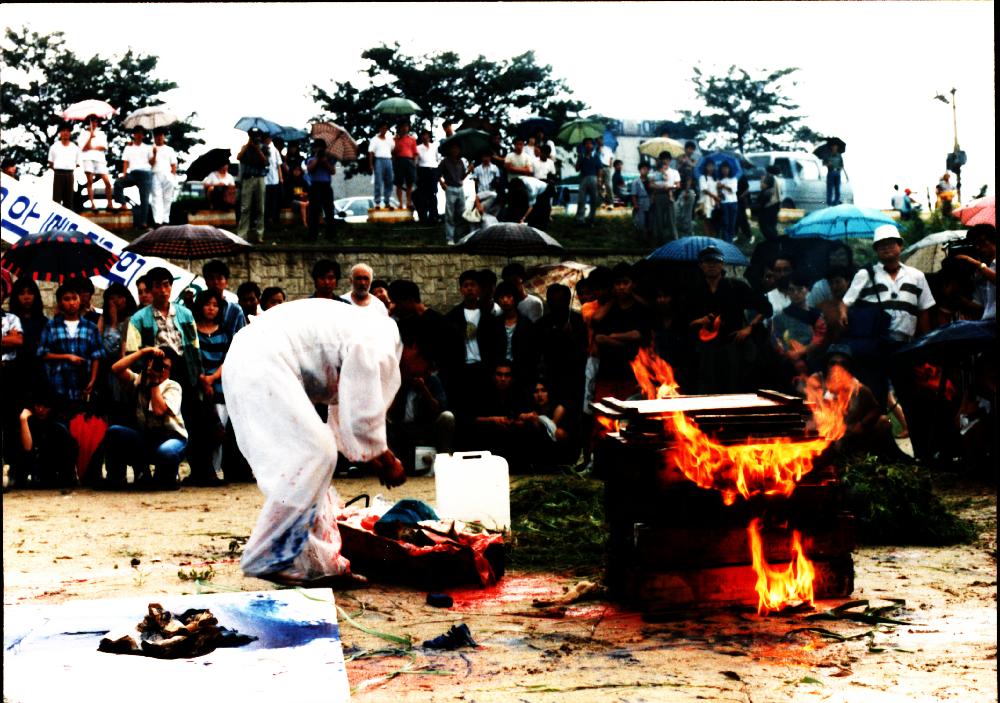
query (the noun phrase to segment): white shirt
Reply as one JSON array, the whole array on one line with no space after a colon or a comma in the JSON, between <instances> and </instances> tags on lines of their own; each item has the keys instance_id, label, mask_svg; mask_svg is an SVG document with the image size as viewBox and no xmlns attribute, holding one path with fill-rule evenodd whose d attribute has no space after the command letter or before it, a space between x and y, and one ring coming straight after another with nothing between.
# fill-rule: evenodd
<instances>
[{"instance_id":1,"label":"white shirt","mask_svg":"<svg viewBox=\"0 0 1000 703\"><path fill-rule=\"evenodd\" d=\"M210 185L235 186L235 180L231 173L227 172L224 177L219 175L218 171L214 171L201 181L205 185Z\"/></svg>"},{"instance_id":2,"label":"white shirt","mask_svg":"<svg viewBox=\"0 0 1000 703\"><path fill-rule=\"evenodd\" d=\"M883 264L878 263L873 266L875 278L873 286L866 269L861 269L856 273L849 289L842 300L849 307L859 300L878 305L879 300L890 316L889 334L897 341L909 341L916 333L917 319L918 313L930 308L936 303L923 273L917 269L902 264L894 280L885 270Z\"/></svg>"},{"instance_id":3,"label":"white shirt","mask_svg":"<svg viewBox=\"0 0 1000 703\"><path fill-rule=\"evenodd\" d=\"M528 293L525 298L517 304L517 311L533 322L537 322L537 320L541 318L544 313L544 305L542 299L535 295Z\"/></svg>"},{"instance_id":4,"label":"white shirt","mask_svg":"<svg viewBox=\"0 0 1000 703\"><path fill-rule=\"evenodd\" d=\"M273 143L268 145L268 166L265 175L265 186L270 185L277 185L280 183L279 174L281 163L281 156L277 147Z\"/></svg>"},{"instance_id":5,"label":"white shirt","mask_svg":"<svg viewBox=\"0 0 1000 703\"><path fill-rule=\"evenodd\" d=\"M542 180L546 180L549 175L554 175L556 172L555 162L550 158L544 161L540 159L536 159L533 164L533 176L538 179Z\"/></svg>"},{"instance_id":6,"label":"white shirt","mask_svg":"<svg viewBox=\"0 0 1000 703\"><path fill-rule=\"evenodd\" d=\"M713 177L703 175L698 178L698 185L699 191L703 194L707 193L713 195L718 195L718 181Z\"/></svg>"},{"instance_id":7,"label":"white shirt","mask_svg":"<svg viewBox=\"0 0 1000 703\"><path fill-rule=\"evenodd\" d=\"M78 146L71 142L67 145L64 145L60 142L56 142L50 147L48 155L48 161L52 163L53 170L74 170L80 157L80 150Z\"/></svg>"},{"instance_id":8,"label":"white shirt","mask_svg":"<svg viewBox=\"0 0 1000 703\"><path fill-rule=\"evenodd\" d=\"M600 148L598 156L602 164L605 168L613 166L614 156L614 151L609 146L605 145Z\"/></svg>"},{"instance_id":9,"label":"white shirt","mask_svg":"<svg viewBox=\"0 0 1000 703\"><path fill-rule=\"evenodd\" d=\"M131 143L123 149L123 161L128 162L128 170L151 170L150 160L152 153L152 147L147 144L136 145Z\"/></svg>"},{"instance_id":10,"label":"white shirt","mask_svg":"<svg viewBox=\"0 0 1000 703\"><path fill-rule=\"evenodd\" d=\"M66 327L67 331L67 335L72 338L75 338L78 334L80 324L80 320L78 319L73 321L67 320L63 321Z\"/></svg>"},{"instance_id":11,"label":"white shirt","mask_svg":"<svg viewBox=\"0 0 1000 703\"><path fill-rule=\"evenodd\" d=\"M726 190L719 189L722 203L734 203L738 202L736 191L738 186L737 179L729 177L731 178L724 178L719 180L719 184L729 189Z\"/></svg>"},{"instance_id":12,"label":"white shirt","mask_svg":"<svg viewBox=\"0 0 1000 703\"><path fill-rule=\"evenodd\" d=\"M176 151L168 145L164 144L163 146L156 146L156 161L152 169L154 173L161 174L168 174L172 173L173 167L177 165L178 161ZM130 162L130 169L132 167Z\"/></svg>"},{"instance_id":13,"label":"white shirt","mask_svg":"<svg viewBox=\"0 0 1000 703\"><path fill-rule=\"evenodd\" d=\"M425 168L436 168L440 160L438 149L438 143L433 141L428 145L419 142L417 148L417 166Z\"/></svg>"},{"instance_id":14,"label":"white shirt","mask_svg":"<svg viewBox=\"0 0 1000 703\"><path fill-rule=\"evenodd\" d=\"M481 310L478 308L471 310L467 308L463 308L466 324L465 342L466 348L466 364L478 363L482 361L481 355L476 334L481 317Z\"/></svg>"},{"instance_id":15,"label":"white shirt","mask_svg":"<svg viewBox=\"0 0 1000 703\"><path fill-rule=\"evenodd\" d=\"M373 154L374 158L392 158L392 152L395 146L395 141L393 137L387 133L384 139L376 135L370 140L369 151Z\"/></svg>"},{"instance_id":16,"label":"white shirt","mask_svg":"<svg viewBox=\"0 0 1000 703\"><path fill-rule=\"evenodd\" d=\"M783 310L791 304L790 298L783 292L776 288L768 292L766 296L771 305L775 315Z\"/></svg>"},{"instance_id":17,"label":"white shirt","mask_svg":"<svg viewBox=\"0 0 1000 703\"><path fill-rule=\"evenodd\" d=\"M2 322L2 336L5 337L15 331L23 334L23 330L21 322L18 316L12 313L4 312ZM17 356L18 348L14 347L9 350L2 353L2 361L13 361Z\"/></svg>"},{"instance_id":18,"label":"white shirt","mask_svg":"<svg viewBox=\"0 0 1000 703\"><path fill-rule=\"evenodd\" d=\"M351 291L340 296L340 299L354 306L373 313L379 313L383 315L388 315L388 310L381 300L370 294L365 299L363 304L357 302L352 296Z\"/></svg>"},{"instance_id":19,"label":"white shirt","mask_svg":"<svg viewBox=\"0 0 1000 703\"><path fill-rule=\"evenodd\" d=\"M518 168L532 168L533 162L532 157L529 157L526 152L522 151L521 155L514 152L509 153L505 159L505 164ZM526 174L518 174L510 173L509 179L520 178Z\"/></svg>"},{"instance_id":20,"label":"white shirt","mask_svg":"<svg viewBox=\"0 0 1000 703\"><path fill-rule=\"evenodd\" d=\"M103 131L96 129L92 139L88 128L83 131L79 136L77 140L77 144L81 151L81 159L86 161L105 162L106 158L107 139ZM90 138L90 150L84 148ZM103 150L98 148L103 146Z\"/></svg>"}]
</instances>

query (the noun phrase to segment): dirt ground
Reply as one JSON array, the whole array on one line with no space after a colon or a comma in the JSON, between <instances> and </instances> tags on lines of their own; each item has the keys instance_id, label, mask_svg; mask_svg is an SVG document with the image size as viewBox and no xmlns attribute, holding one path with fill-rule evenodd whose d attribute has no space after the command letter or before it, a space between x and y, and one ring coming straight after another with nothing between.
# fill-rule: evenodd
<instances>
[{"instance_id":1,"label":"dirt ground","mask_svg":"<svg viewBox=\"0 0 1000 703\"><path fill-rule=\"evenodd\" d=\"M973 545L942 548L885 547L860 549L856 554L856 598L885 606L892 597L907 601L893 616L909 624L878 626L850 620L808 621L803 613L759 617L753 609L686 612L653 623L604 601L584 601L555 614L532 608L532 599L560 594L574 579L556 574L509 573L497 589L453 592L455 607L443 611L425 605L425 592L380 586L336 594L338 604L365 628L412 637L415 644L446 631L452 623L466 622L480 647L439 654L416 648L409 654L364 656L369 651L394 646L341 620L340 625L355 700L502 702L591 701L879 701L997 701L996 491L966 486L949 491L965 515L978 523L982 537ZM261 501L256 486L243 484L216 489L186 488L174 493L11 491L3 495L4 605L54 603L70 600L234 590L271 590L272 584L240 575L237 558L242 540L249 534ZM393 498L412 497L433 501L433 479L414 479L391 493ZM382 491L372 479L346 479L336 482L344 497ZM788 633L802 627L825 628L825 632ZM840 603L816 603L821 611Z\"/></svg>"}]
</instances>

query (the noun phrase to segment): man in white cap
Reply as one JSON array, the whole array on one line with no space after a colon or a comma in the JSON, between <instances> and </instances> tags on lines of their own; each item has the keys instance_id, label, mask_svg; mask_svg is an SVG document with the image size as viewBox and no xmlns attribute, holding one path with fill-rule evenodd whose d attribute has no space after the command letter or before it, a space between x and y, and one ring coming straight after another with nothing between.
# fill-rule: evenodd
<instances>
[{"instance_id":1,"label":"man in white cap","mask_svg":"<svg viewBox=\"0 0 1000 703\"><path fill-rule=\"evenodd\" d=\"M407 377L419 371L420 357L413 344L404 348L396 323L387 316L369 314L359 308L324 299L306 299L275 307L236 335L226 359L223 387L238 445L248 462L264 496L264 506L242 555L241 567L245 574L283 583L302 584L332 577L351 578L349 561L340 555L341 541L335 518L340 502L331 483L339 451L355 462L369 462L385 485L392 488L405 482L404 468L387 446L386 413L401 384L400 366ZM328 422L321 420L315 408L315 404L329 404Z\"/></svg>"}]
</instances>

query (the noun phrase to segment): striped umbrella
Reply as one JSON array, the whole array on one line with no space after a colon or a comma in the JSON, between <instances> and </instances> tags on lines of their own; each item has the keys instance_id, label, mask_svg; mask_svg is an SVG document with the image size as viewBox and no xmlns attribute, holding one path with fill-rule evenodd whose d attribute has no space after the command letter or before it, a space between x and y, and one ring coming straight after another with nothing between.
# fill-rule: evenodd
<instances>
[{"instance_id":1,"label":"striped umbrella","mask_svg":"<svg viewBox=\"0 0 1000 703\"><path fill-rule=\"evenodd\" d=\"M331 122L322 122L311 125L311 137L315 139L322 139L326 144L328 153L341 162L355 161L359 152L357 143L345 128Z\"/></svg>"},{"instance_id":2,"label":"striped umbrella","mask_svg":"<svg viewBox=\"0 0 1000 703\"><path fill-rule=\"evenodd\" d=\"M30 276L36 280L63 283L68 279L85 278L107 274L118 260L119 256L77 231L53 230L26 236L16 242L3 254L0 265L16 276Z\"/></svg>"},{"instance_id":3,"label":"striped umbrella","mask_svg":"<svg viewBox=\"0 0 1000 703\"><path fill-rule=\"evenodd\" d=\"M137 238L123 250L145 255L169 258L194 259L231 255L252 250L252 244L232 233L210 225L166 225L157 228Z\"/></svg>"}]
</instances>

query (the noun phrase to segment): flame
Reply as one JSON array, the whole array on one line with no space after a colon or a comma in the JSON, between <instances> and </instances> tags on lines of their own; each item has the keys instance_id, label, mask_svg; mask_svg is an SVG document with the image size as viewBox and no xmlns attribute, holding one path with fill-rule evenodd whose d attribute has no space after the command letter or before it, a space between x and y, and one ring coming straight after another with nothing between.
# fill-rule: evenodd
<instances>
[{"instance_id":1,"label":"flame","mask_svg":"<svg viewBox=\"0 0 1000 703\"><path fill-rule=\"evenodd\" d=\"M746 498L754 494L790 495L801 478L812 469L812 461L833 442L842 437L845 431L844 415L858 384L845 370L836 365L827 377L825 388L819 380L810 377L805 393L812 407L818 438L805 441L793 441L789 438L778 438L741 445L724 445L712 440L681 412L673 413L666 421L676 442L666 457L692 481L702 488L719 490L726 505L732 505L738 494ZM642 348L631 365L645 396L650 399L660 399L679 395L672 367L653 353Z\"/></svg>"},{"instance_id":2,"label":"flame","mask_svg":"<svg viewBox=\"0 0 1000 703\"><path fill-rule=\"evenodd\" d=\"M602 415L598 415L596 419L602 429L604 434L617 432L619 429L619 420Z\"/></svg>"},{"instance_id":3,"label":"flame","mask_svg":"<svg viewBox=\"0 0 1000 703\"><path fill-rule=\"evenodd\" d=\"M765 615L772 611L777 611L794 602L808 602L814 606L813 582L815 577L815 571L811 562L805 556L802 548L800 532L793 530L791 547L794 557L784 569L775 569L769 566L764 558L762 542L760 534L760 518L754 518L747 527L750 543L754 570L757 575L756 588L759 597L758 604L758 614Z\"/></svg>"},{"instance_id":4,"label":"flame","mask_svg":"<svg viewBox=\"0 0 1000 703\"><path fill-rule=\"evenodd\" d=\"M712 320L698 331L699 340L703 342L708 342L716 338L719 332L721 322L721 318L715 315Z\"/></svg>"}]
</instances>

